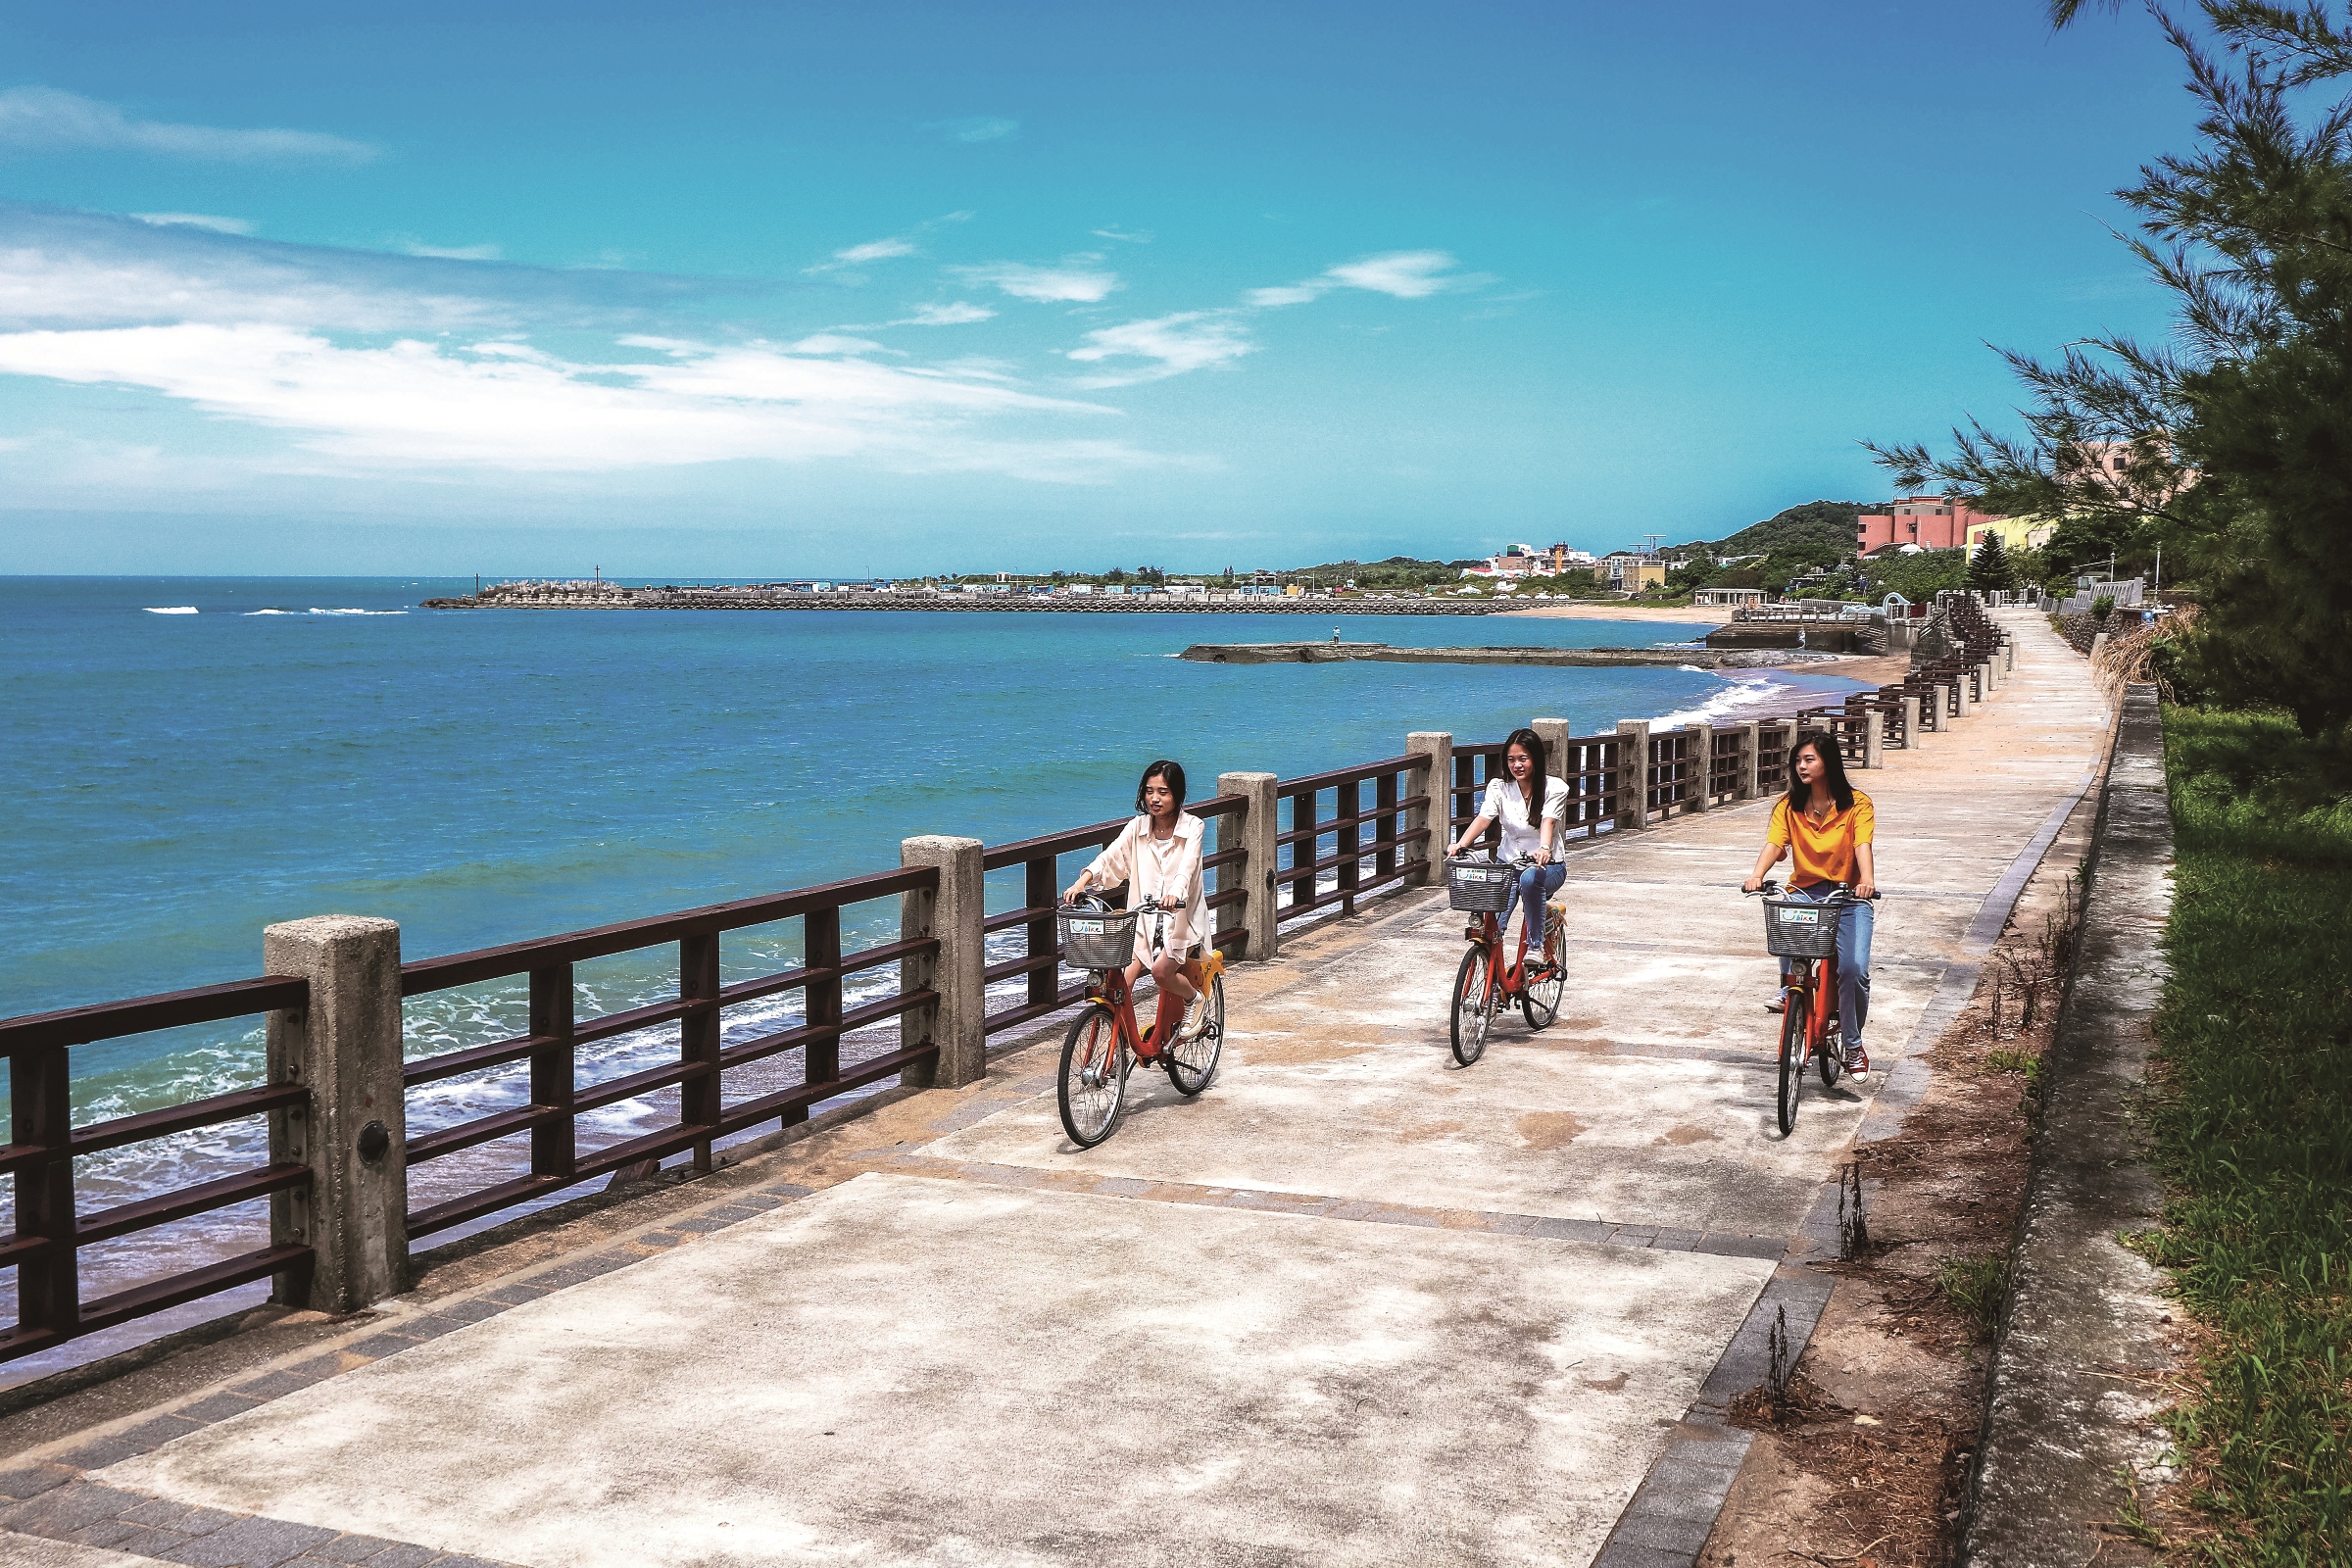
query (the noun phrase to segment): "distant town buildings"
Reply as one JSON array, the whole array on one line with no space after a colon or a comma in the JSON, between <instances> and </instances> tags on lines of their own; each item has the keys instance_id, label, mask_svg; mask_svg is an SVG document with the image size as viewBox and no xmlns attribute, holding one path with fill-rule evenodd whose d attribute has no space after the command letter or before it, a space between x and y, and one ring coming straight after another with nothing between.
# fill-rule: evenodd
<instances>
[{"instance_id":1,"label":"distant town buildings","mask_svg":"<svg viewBox=\"0 0 2352 1568\"><path fill-rule=\"evenodd\" d=\"M1589 552L1574 549L1564 543L1555 543L1542 549L1528 544L1510 544L1502 552L1463 570L1462 577L1484 579L1515 579L1540 576L1556 576L1570 569L1591 569L1595 560Z\"/></svg>"}]
</instances>

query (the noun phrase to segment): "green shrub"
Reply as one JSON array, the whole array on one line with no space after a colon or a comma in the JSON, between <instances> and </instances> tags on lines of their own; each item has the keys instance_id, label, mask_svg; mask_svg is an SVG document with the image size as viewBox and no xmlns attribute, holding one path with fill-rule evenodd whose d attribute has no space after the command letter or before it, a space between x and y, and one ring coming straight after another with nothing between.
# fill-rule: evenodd
<instances>
[{"instance_id":1,"label":"green shrub","mask_svg":"<svg viewBox=\"0 0 2352 1568\"><path fill-rule=\"evenodd\" d=\"M2115 598L2111 595L2102 595L2094 599L2091 609L2093 618L2103 622L2111 615L2115 608Z\"/></svg>"}]
</instances>

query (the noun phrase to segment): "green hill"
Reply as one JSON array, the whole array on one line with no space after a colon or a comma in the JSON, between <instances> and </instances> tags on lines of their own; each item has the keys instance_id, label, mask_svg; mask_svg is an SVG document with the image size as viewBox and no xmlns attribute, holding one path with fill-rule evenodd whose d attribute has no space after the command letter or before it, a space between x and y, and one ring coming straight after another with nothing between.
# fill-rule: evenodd
<instances>
[{"instance_id":1,"label":"green hill","mask_svg":"<svg viewBox=\"0 0 2352 1568\"><path fill-rule=\"evenodd\" d=\"M1799 562L1824 564L1854 554L1857 516L1881 504L1818 500L1795 506L1717 541L1693 541L1675 549L1720 557L1764 554L1774 557L1776 564Z\"/></svg>"}]
</instances>

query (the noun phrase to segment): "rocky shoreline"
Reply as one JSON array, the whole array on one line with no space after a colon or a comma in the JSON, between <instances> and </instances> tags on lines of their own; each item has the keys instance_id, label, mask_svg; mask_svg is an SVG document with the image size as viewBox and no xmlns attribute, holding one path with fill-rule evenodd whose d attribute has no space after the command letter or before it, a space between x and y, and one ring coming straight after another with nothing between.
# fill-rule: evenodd
<instances>
[{"instance_id":1,"label":"rocky shoreline","mask_svg":"<svg viewBox=\"0 0 2352 1568\"><path fill-rule=\"evenodd\" d=\"M1450 647L1429 648L1396 647L1388 644L1330 641L1237 644L1194 644L1178 657L1195 662L1244 664L1358 662L1592 667L1690 667L1703 669L1770 668L1841 662L1838 654L1767 649L1727 651L1702 647L1661 648Z\"/></svg>"}]
</instances>

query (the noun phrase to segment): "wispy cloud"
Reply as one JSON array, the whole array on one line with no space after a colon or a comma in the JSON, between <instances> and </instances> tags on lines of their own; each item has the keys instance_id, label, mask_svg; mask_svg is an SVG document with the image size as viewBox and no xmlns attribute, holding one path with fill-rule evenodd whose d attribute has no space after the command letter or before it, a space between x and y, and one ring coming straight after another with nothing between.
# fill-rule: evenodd
<instances>
[{"instance_id":1,"label":"wispy cloud","mask_svg":"<svg viewBox=\"0 0 2352 1568\"><path fill-rule=\"evenodd\" d=\"M403 247L405 254L416 258L472 262L495 262L502 258L502 248L494 243L461 247L439 247L416 243L409 243Z\"/></svg>"},{"instance_id":2,"label":"wispy cloud","mask_svg":"<svg viewBox=\"0 0 2352 1568\"><path fill-rule=\"evenodd\" d=\"M973 117L925 122L922 128L941 132L951 141L969 144L1005 139L1018 135L1019 122L1008 118L995 117Z\"/></svg>"},{"instance_id":3,"label":"wispy cloud","mask_svg":"<svg viewBox=\"0 0 2352 1568\"><path fill-rule=\"evenodd\" d=\"M58 89L28 85L0 92L0 152L123 151L214 161L250 162L320 161L357 164L378 156L369 144L320 132L277 128L236 129L132 119L114 106Z\"/></svg>"},{"instance_id":4,"label":"wispy cloud","mask_svg":"<svg viewBox=\"0 0 2352 1568\"><path fill-rule=\"evenodd\" d=\"M1144 244L1151 243L1154 236L1151 231L1124 231L1114 227L1094 228L1091 232L1100 237L1127 243Z\"/></svg>"},{"instance_id":5,"label":"wispy cloud","mask_svg":"<svg viewBox=\"0 0 2352 1568\"><path fill-rule=\"evenodd\" d=\"M995 287L1008 296L1037 302L1098 303L1121 285L1117 274L1081 264L1043 268L1014 262L951 268L951 272L968 282Z\"/></svg>"},{"instance_id":6,"label":"wispy cloud","mask_svg":"<svg viewBox=\"0 0 2352 1568\"><path fill-rule=\"evenodd\" d=\"M1188 312L1098 329L1085 334L1085 346L1067 352L1067 358L1084 364L1116 360L1141 360L1152 363L1123 370L1114 368L1077 381L1085 388L1105 388L1160 379L1229 362L1255 350L1243 326L1224 312Z\"/></svg>"},{"instance_id":7,"label":"wispy cloud","mask_svg":"<svg viewBox=\"0 0 2352 1568\"><path fill-rule=\"evenodd\" d=\"M929 304L917 307L912 315L885 323L891 325L942 326L973 323L993 318L997 313L985 307L959 301L946 304Z\"/></svg>"},{"instance_id":8,"label":"wispy cloud","mask_svg":"<svg viewBox=\"0 0 2352 1568\"><path fill-rule=\"evenodd\" d=\"M804 269L805 273L815 275L837 271L876 262L917 255L919 249L909 240L896 236L877 239L836 250L828 261Z\"/></svg>"},{"instance_id":9,"label":"wispy cloud","mask_svg":"<svg viewBox=\"0 0 2352 1568\"><path fill-rule=\"evenodd\" d=\"M255 226L250 220L220 216L187 213L141 213L129 215L142 222L158 227L180 226L196 227L219 233L243 236L251 234Z\"/></svg>"},{"instance_id":10,"label":"wispy cloud","mask_svg":"<svg viewBox=\"0 0 2352 1568\"><path fill-rule=\"evenodd\" d=\"M848 460L901 471L982 470L1046 482L1099 482L1170 461L1100 430L1117 412L1082 399L1028 390L989 363L925 363L838 329L789 342L707 342L622 323L683 317L646 303L680 281L607 272L561 274L283 245L192 228L0 207L0 376L144 389L216 418L281 434L251 468L345 476L595 473L720 462ZM926 307L942 318L979 307ZM562 331L560 353L538 334Z\"/></svg>"},{"instance_id":11,"label":"wispy cloud","mask_svg":"<svg viewBox=\"0 0 2352 1568\"><path fill-rule=\"evenodd\" d=\"M1306 304L1335 289L1348 288L1380 293L1401 299L1421 299L1443 292L1472 289L1494 280L1489 274L1456 272L1457 262L1447 251L1422 250L1387 253L1333 266L1319 275L1295 284L1251 290L1246 297L1250 306L1263 309Z\"/></svg>"}]
</instances>

